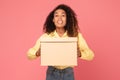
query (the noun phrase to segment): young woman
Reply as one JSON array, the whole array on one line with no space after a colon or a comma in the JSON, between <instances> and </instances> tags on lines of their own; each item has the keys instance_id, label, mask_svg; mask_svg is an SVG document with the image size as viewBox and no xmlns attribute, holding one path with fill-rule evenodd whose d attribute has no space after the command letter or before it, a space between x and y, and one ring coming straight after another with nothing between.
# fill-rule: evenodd
<instances>
[{"instance_id":1,"label":"young woman","mask_svg":"<svg viewBox=\"0 0 120 80\"><path fill-rule=\"evenodd\" d=\"M54 38L52 37L56 38L61 37L59 38L70 37L77 37L78 39L78 50L77 48L78 52L78 57L81 59L88 60L92 60L94 56L94 55L93 51L89 48L85 40L82 35L79 31L79 28L75 12L68 6L64 4L61 4L59 5L48 15L43 28L44 32L44 33L36 42L35 46L33 46L33 47L29 49L28 54L28 58L30 59L34 59L40 56L40 38L49 37ZM71 66L48 66L48 68L46 74L46 80L74 80L74 77L73 66L69 65Z\"/></svg>"}]
</instances>

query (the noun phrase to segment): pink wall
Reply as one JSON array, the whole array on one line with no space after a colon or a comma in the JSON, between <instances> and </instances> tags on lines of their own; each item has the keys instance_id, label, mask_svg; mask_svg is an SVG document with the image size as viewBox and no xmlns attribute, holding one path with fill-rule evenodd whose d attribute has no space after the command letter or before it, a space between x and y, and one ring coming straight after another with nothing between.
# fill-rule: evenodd
<instances>
[{"instance_id":1,"label":"pink wall","mask_svg":"<svg viewBox=\"0 0 120 80\"><path fill-rule=\"evenodd\" d=\"M53 0L55 1L49 0L42 0L44 1L36 0L0 0L0 55L0 80L45 80L45 73L46 67L40 66L40 62L39 58L35 60L31 61L27 60L26 53L29 48L33 46L38 37L41 35L42 31L43 24L48 14L54 7L60 3L64 3L69 5L74 9L77 14L78 19L81 30L86 40L95 53L95 57L93 61L89 62L81 60L79 60L79 66L75 67L75 74L76 80L120 80L120 57L119 59L120 53L120 36L119 38L120 32L120 1L118 0Z\"/></svg>"}]
</instances>

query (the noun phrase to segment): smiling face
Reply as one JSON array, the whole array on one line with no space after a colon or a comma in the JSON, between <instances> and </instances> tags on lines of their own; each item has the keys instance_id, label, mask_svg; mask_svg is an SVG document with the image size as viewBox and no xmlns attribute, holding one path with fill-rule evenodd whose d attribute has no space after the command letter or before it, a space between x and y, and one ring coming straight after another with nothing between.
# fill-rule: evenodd
<instances>
[{"instance_id":1,"label":"smiling face","mask_svg":"<svg viewBox=\"0 0 120 80\"><path fill-rule=\"evenodd\" d=\"M54 16L53 21L57 29L58 28L64 28L66 24L66 18L67 20L66 16L66 12L62 9L57 9L54 14Z\"/></svg>"}]
</instances>

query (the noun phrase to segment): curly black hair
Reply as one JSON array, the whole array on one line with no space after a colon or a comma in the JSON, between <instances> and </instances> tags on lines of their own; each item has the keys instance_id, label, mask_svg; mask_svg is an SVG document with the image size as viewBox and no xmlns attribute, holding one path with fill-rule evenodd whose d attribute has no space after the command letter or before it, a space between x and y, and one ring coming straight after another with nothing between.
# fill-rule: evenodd
<instances>
[{"instance_id":1,"label":"curly black hair","mask_svg":"<svg viewBox=\"0 0 120 80\"><path fill-rule=\"evenodd\" d=\"M70 37L76 37L78 35L79 25L78 27L78 22L76 17L76 13L68 6L64 4L62 4L58 5L54 10L53 8L53 12L52 10L49 15L48 15L44 24L43 30L44 32L49 34L55 30L56 28L53 22L54 14L55 11L59 9L61 9L65 11L67 16L66 26L64 27L66 31L67 29L67 35Z\"/></svg>"}]
</instances>

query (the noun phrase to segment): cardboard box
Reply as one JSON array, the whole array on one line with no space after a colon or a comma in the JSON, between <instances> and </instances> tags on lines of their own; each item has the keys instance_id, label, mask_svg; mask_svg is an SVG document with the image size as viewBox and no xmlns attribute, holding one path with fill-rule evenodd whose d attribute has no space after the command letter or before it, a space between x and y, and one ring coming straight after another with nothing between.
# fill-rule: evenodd
<instances>
[{"instance_id":1,"label":"cardboard box","mask_svg":"<svg viewBox=\"0 0 120 80\"><path fill-rule=\"evenodd\" d=\"M41 65L44 66L72 66L70 65L76 66L77 64L77 38L73 37L68 37L70 38L43 38L40 40L41 46L40 44L41 48Z\"/></svg>"}]
</instances>

